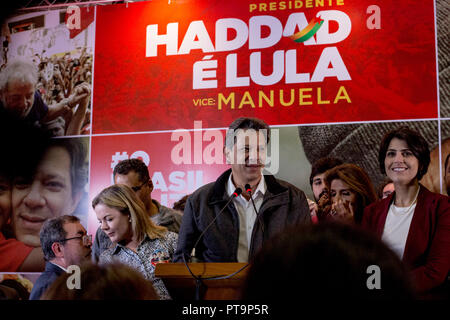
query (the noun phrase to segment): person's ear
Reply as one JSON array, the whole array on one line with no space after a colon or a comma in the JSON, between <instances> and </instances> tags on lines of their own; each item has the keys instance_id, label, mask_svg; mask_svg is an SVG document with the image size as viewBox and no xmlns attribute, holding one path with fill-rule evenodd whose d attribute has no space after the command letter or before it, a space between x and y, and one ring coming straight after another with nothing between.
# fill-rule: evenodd
<instances>
[{"instance_id":1,"label":"person's ear","mask_svg":"<svg viewBox=\"0 0 450 320\"><path fill-rule=\"evenodd\" d=\"M60 258L64 258L64 248L62 244L58 242L53 242L51 248L55 256L55 257Z\"/></svg>"}]
</instances>

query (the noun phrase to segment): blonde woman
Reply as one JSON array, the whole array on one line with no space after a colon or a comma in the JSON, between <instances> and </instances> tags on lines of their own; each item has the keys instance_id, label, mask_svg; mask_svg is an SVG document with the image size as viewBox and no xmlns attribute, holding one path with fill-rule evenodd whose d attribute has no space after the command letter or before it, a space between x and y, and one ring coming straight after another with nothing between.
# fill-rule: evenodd
<instances>
[{"instance_id":1,"label":"blonde woman","mask_svg":"<svg viewBox=\"0 0 450 320\"><path fill-rule=\"evenodd\" d=\"M154 273L156 263L165 263L170 262L177 245L178 238L177 234L169 231L164 227L155 225L151 220L147 214L144 205L131 188L125 185L117 184L109 187L100 192L93 200L92 205L102 229L108 236L112 242L111 247L102 253L99 259L100 263L120 262L134 268L142 273L144 277L152 282L155 289L161 299L170 299L170 296L161 279L155 278Z\"/></svg>"}]
</instances>

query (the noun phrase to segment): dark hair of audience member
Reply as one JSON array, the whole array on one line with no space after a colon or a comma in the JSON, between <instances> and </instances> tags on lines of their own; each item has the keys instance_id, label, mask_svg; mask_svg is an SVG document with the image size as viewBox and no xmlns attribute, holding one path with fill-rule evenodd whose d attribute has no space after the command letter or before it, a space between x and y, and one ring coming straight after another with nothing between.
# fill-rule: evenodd
<instances>
[{"instance_id":1,"label":"dark hair of audience member","mask_svg":"<svg viewBox=\"0 0 450 320\"><path fill-rule=\"evenodd\" d=\"M383 137L381 142L378 156L379 166L382 174L386 174L385 167L385 160L387 151L390 143L393 138L395 138L406 141L409 148L414 155L419 161L419 167L417 175L417 179L419 180L426 174L431 160L430 155L429 147L427 141L417 132L407 127L401 127L397 129L390 131Z\"/></svg>"},{"instance_id":2,"label":"dark hair of audience member","mask_svg":"<svg viewBox=\"0 0 450 320\"><path fill-rule=\"evenodd\" d=\"M132 158L133 159L128 159L120 161L114 168L113 173L114 178L116 174L125 175L132 171L136 172L138 174L140 183L141 182L145 182L149 180L150 178L147 165L141 160L140 159Z\"/></svg>"},{"instance_id":3,"label":"dark hair of audience member","mask_svg":"<svg viewBox=\"0 0 450 320\"><path fill-rule=\"evenodd\" d=\"M319 174L324 173L328 170L344 163L340 159L328 157L324 157L319 159L313 163L309 180L310 180L310 185L312 186L314 177Z\"/></svg>"},{"instance_id":4,"label":"dark hair of audience member","mask_svg":"<svg viewBox=\"0 0 450 320\"><path fill-rule=\"evenodd\" d=\"M0 284L4 286L14 290L17 294L16 298L14 299L21 300L28 300L29 298L30 293L28 291L20 282L13 279L5 279L7 280L3 280Z\"/></svg>"},{"instance_id":5,"label":"dark hair of audience member","mask_svg":"<svg viewBox=\"0 0 450 320\"><path fill-rule=\"evenodd\" d=\"M65 273L56 280L42 295L41 300L158 300L159 298L150 282L143 277L139 272L127 266L117 263L101 265L97 265L89 263L81 266L81 274L80 289L68 289L66 281L73 274Z\"/></svg>"},{"instance_id":6,"label":"dark hair of audience member","mask_svg":"<svg viewBox=\"0 0 450 320\"><path fill-rule=\"evenodd\" d=\"M405 269L401 261L387 246L374 236L365 232L358 227L350 224L325 222L317 225L303 226L289 229L275 237L265 245L252 261L245 284L242 298L250 300L273 301L302 301L302 299L324 301L347 300L345 301L383 299L413 299L414 295ZM374 272L368 272L368 267L374 265L379 266L381 273L380 289L369 289L368 283L374 284L369 278Z\"/></svg>"}]
</instances>

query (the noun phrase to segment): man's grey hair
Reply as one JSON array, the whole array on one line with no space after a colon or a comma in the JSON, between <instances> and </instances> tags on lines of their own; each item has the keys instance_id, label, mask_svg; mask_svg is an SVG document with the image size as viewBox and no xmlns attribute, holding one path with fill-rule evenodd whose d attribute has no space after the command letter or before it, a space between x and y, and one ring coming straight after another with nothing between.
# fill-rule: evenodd
<instances>
[{"instance_id":1,"label":"man's grey hair","mask_svg":"<svg viewBox=\"0 0 450 320\"><path fill-rule=\"evenodd\" d=\"M5 67L0 73L0 92L6 91L10 82L15 81L23 84L28 83L32 84L34 87L38 81L38 70L36 66L31 62L23 60L14 60Z\"/></svg>"},{"instance_id":2,"label":"man's grey hair","mask_svg":"<svg viewBox=\"0 0 450 320\"><path fill-rule=\"evenodd\" d=\"M67 233L64 229L64 225L68 223L76 223L81 221L78 217L70 215L64 215L57 217L45 221L40 231L40 241L45 261L51 261L56 257L52 249L53 243L63 241L67 237Z\"/></svg>"}]
</instances>

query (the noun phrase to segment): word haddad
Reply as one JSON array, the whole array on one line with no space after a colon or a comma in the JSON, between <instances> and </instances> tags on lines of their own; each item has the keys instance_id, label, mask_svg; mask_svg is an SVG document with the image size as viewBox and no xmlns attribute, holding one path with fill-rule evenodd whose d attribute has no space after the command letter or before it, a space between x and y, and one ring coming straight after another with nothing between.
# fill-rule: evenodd
<instances>
[{"instance_id":1,"label":"word haddad","mask_svg":"<svg viewBox=\"0 0 450 320\"><path fill-rule=\"evenodd\" d=\"M290 37L299 31L305 29L310 23L303 12L296 12L289 15L284 25L277 17L269 15L252 16L247 22L236 18L227 18L219 19L215 22L214 43L202 19L190 22L179 47L179 22L174 22L166 24L166 34L158 34L158 24L146 25L146 58L158 57L158 46L165 46L165 55L170 56L190 54L192 50L200 50L207 55L193 64L192 89L199 89L218 88L217 70L222 69L212 53L235 51L247 45L249 50L258 50L270 48L280 43L283 37ZM225 82L222 87L248 87L253 83L263 86L269 86L278 83L284 79L284 83L289 84L315 82L322 82L326 78L335 78L340 81L351 80L351 77L339 52L338 48L334 45L346 39L351 32L351 20L347 14L338 10L325 10L317 13L315 18L320 18L323 23L314 36L298 45L304 46L333 45L329 47L325 47L318 58L315 68L309 72L297 72L297 64L301 65L301 58L296 49L282 50L275 50L272 54L273 72L268 75L263 74L261 67L267 63L262 61L262 51L252 51L249 55L249 65L248 76L237 76L243 72L237 68L241 63L237 53L229 53L225 59ZM331 20L339 27L331 34L329 25ZM229 34L235 33L234 37L229 40Z\"/></svg>"}]
</instances>

